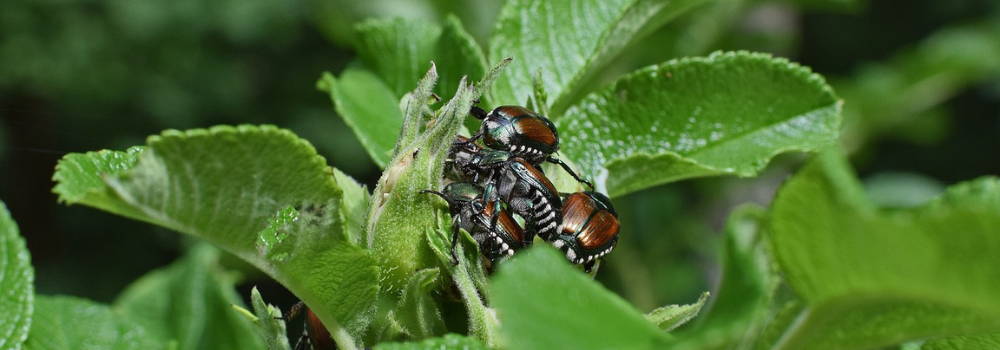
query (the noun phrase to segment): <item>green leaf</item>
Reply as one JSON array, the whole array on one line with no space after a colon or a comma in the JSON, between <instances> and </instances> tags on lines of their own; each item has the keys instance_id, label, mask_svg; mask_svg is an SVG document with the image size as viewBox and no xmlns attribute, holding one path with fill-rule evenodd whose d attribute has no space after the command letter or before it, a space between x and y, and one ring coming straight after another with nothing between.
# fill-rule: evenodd
<instances>
[{"instance_id":1,"label":"green leaf","mask_svg":"<svg viewBox=\"0 0 1000 350\"><path fill-rule=\"evenodd\" d=\"M670 331L686 323L698 315L708 298L710 294L709 292L704 292L695 303L684 305L669 305L658 308L650 312L645 315L646 319L651 322L664 331Z\"/></svg>"},{"instance_id":2,"label":"green leaf","mask_svg":"<svg viewBox=\"0 0 1000 350\"><path fill-rule=\"evenodd\" d=\"M485 346L474 338L455 334L448 334L442 337L429 339L420 342L398 343L383 343L376 346L374 350L422 350L426 349L449 350L485 350L490 348Z\"/></svg>"},{"instance_id":3,"label":"green leaf","mask_svg":"<svg viewBox=\"0 0 1000 350\"><path fill-rule=\"evenodd\" d=\"M410 20L399 18L391 19L370 19L357 26L360 40L355 47L361 60L384 80L395 96L401 96L416 86L421 74L430 66L438 38L441 34L441 28L426 21Z\"/></svg>"},{"instance_id":4,"label":"green leaf","mask_svg":"<svg viewBox=\"0 0 1000 350\"><path fill-rule=\"evenodd\" d=\"M219 270L217 261L219 253L216 249L206 244L196 246L185 256L168 267L147 274L133 283L119 296L114 305L115 311L126 316L144 328L155 339L163 339L175 342L176 350L211 349L225 348L236 349L265 349L264 344L255 336L252 324L233 309L231 305L243 305L235 290L235 276Z\"/></svg>"},{"instance_id":5,"label":"green leaf","mask_svg":"<svg viewBox=\"0 0 1000 350\"><path fill-rule=\"evenodd\" d=\"M924 350L990 350L1000 348L1000 333L991 333L987 334L966 336L960 336L944 338L929 340L917 349Z\"/></svg>"},{"instance_id":6,"label":"green leaf","mask_svg":"<svg viewBox=\"0 0 1000 350\"><path fill-rule=\"evenodd\" d=\"M34 301L34 290L33 286L34 274L30 261L30 255L20 234L17 226L11 217L4 203L0 200L0 290L3 294L0 298L0 322L0 348L18 350L27 337L31 323Z\"/></svg>"},{"instance_id":7,"label":"green leaf","mask_svg":"<svg viewBox=\"0 0 1000 350\"><path fill-rule=\"evenodd\" d=\"M441 83L435 90L443 99L447 100L453 97L463 76L474 78L482 76L487 70L486 60L482 50L471 36L466 31L460 20L455 15L448 15L445 19L443 27L424 21L410 20L401 18L368 20L357 27L362 40L358 43L357 48L361 60L386 82L396 96L401 96L416 85L421 74L434 61L441 75Z\"/></svg>"},{"instance_id":8,"label":"green leaf","mask_svg":"<svg viewBox=\"0 0 1000 350\"><path fill-rule=\"evenodd\" d=\"M352 129L375 163L382 168L391 159L393 147L397 139L402 121L402 116L397 104L396 95L376 76L369 71L355 67L349 67L342 72L339 79L327 72L323 74L316 86L322 91L328 92L337 112Z\"/></svg>"},{"instance_id":9,"label":"green leaf","mask_svg":"<svg viewBox=\"0 0 1000 350\"><path fill-rule=\"evenodd\" d=\"M574 268L555 249L540 245L518 254L510 261L500 265L491 287L491 300L502 322L502 333L508 347L512 349L555 349L559 348L620 349L651 349L668 339L667 335L645 319L643 315L625 301Z\"/></svg>"},{"instance_id":10,"label":"green leaf","mask_svg":"<svg viewBox=\"0 0 1000 350\"><path fill-rule=\"evenodd\" d=\"M57 166L57 170L53 176L56 185L53 190L59 197L59 202L72 204L81 202L85 200L103 203L103 209L117 214L134 218L143 215L132 207L119 202L114 194L109 190L105 182L106 178L123 174L134 166L144 147L132 147L123 152L119 151L104 150L82 154L76 153L69 153L61 159Z\"/></svg>"},{"instance_id":11,"label":"green leaf","mask_svg":"<svg viewBox=\"0 0 1000 350\"><path fill-rule=\"evenodd\" d=\"M556 122L563 137L562 148L565 154L596 177L598 188L615 197L655 185L687 178L725 174L752 176L758 173L774 155L793 150L810 151L829 145L837 139L840 122L840 103L821 77L796 64L763 54L733 52L713 54L707 57L681 59L642 69L623 78L610 88L590 95L567 112L568 117Z\"/></svg>"},{"instance_id":12,"label":"green leaf","mask_svg":"<svg viewBox=\"0 0 1000 350\"><path fill-rule=\"evenodd\" d=\"M253 306L256 328L258 335L265 345L267 350L291 350L288 339L285 323L280 309L265 302L256 287L253 287L251 291L251 302Z\"/></svg>"},{"instance_id":13,"label":"green leaf","mask_svg":"<svg viewBox=\"0 0 1000 350\"><path fill-rule=\"evenodd\" d=\"M928 176L913 173L893 172L883 172L872 175L865 179L864 185L866 191L874 203L882 207L897 208L903 208L914 207L925 203L943 192L944 186L936 180Z\"/></svg>"},{"instance_id":14,"label":"green leaf","mask_svg":"<svg viewBox=\"0 0 1000 350\"><path fill-rule=\"evenodd\" d=\"M67 349L90 350L128 350L167 349L166 340L156 338L139 324L113 312L109 307L88 300L66 296L37 296L30 334L25 344L26 350L62 350Z\"/></svg>"},{"instance_id":15,"label":"green leaf","mask_svg":"<svg viewBox=\"0 0 1000 350\"><path fill-rule=\"evenodd\" d=\"M988 177L953 186L942 196L920 207L901 211L881 211L868 200L846 162L837 152L826 152L804 168L781 189L773 204L769 228L773 250L790 284L806 303L804 309L775 345L776 349L858 349L892 345L908 340L937 336L959 335L1000 329L1000 285L995 266L1000 251L1000 179Z\"/></svg>"},{"instance_id":16,"label":"green leaf","mask_svg":"<svg viewBox=\"0 0 1000 350\"><path fill-rule=\"evenodd\" d=\"M379 288L377 267L369 252L352 244L345 233L352 226L345 216L357 210L343 200L356 198L346 197L332 170L310 144L288 131L269 126L220 127L184 131L170 131L149 138L148 145L130 169L107 173L108 159L125 158L128 154L121 152L107 152L68 155L57 165L55 190L65 202L92 206L203 238L251 263L286 286L315 312L341 344L350 344L369 321L368 316ZM85 168L79 164L97 165Z\"/></svg>"},{"instance_id":17,"label":"green leaf","mask_svg":"<svg viewBox=\"0 0 1000 350\"><path fill-rule=\"evenodd\" d=\"M804 311L805 307L804 302L796 296L792 296L784 301L772 300L769 309L769 313L760 322L762 324L754 324L754 331L760 332L757 334L749 334L756 338L753 348L758 350L773 349L774 345L778 343L788 329L794 327L795 322L799 320L798 316ZM762 326L759 330L756 326ZM788 293L794 293L789 290Z\"/></svg>"},{"instance_id":18,"label":"green leaf","mask_svg":"<svg viewBox=\"0 0 1000 350\"><path fill-rule=\"evenodd\" d=\"M487 62L483 51L472 37L465 29L459 18L453 15L448 15L445 20L441 35L436 44L433 59L441 73L440 83L435 90L444 99L451 99L458 88L458 84L462 77L468 77L472 79L482 77L487 71Z\"/></svg>"},{"instance_id":19,"label":"green leaf","mask_svg":"<svg viewBox=\"0 0 1000 350\"><path fill-rule=\"evenodd\" d=\"M398 320L402 326L413 339L422 339L445 333L446 328L440 311L431 294L437 287L440 270L436 268L418 270L409 280L399 302L399 306L395 312Z\"/></svg>"},{"instance_id":20,"label":"green leaf","mask_svg":"<svg viewBox=\"0 0 1000 350\"><path fill-rule=\"evenodd\" d=\"M481 49L465 30L457 17L449 16L443 28L423 22L400 19L387 19L370 20L358 26L362 40L357 44L361 61L373 71L353 67L346 69L338 79L328 73L323 76L319 84L321 89L329 92L338 112L354 131L377 164L383 168L399 149L399 145L406 145L412 140L399 136L404 114L424 111L433 91L445 99L453 97L459 82L464 76L481 77L486 71L485 59ZM433 62L437 62L435 69L435 79L422 79L429 94L418 93L414 96L403 95L417 84L421 72ZM441 84L435 88L434 84L439 69L441 73ZM397 110L397 97L403 97ZM397 143L397 139L405 141Z\"/></svg>"},{"instance_id":21,"label":"green leaf","mask_svg":"<svg viewBox=\"0 0 1000 350\"><path fill-rule=\"evenodd\" d=\"M355 245L360 245L362 237L364 237L364 227L368 212L368 206L371 200L367 187L359 183L348 175L338 169L334 168L333 172L336 182L341 189L343 198L342 202L344 206L342 212L346 220L345 230L344 234L346 239Z\"/></svg>"},{"instance_id":22,"label":"green leaf","mask_svg":"<svg viewBox=\"0 0 1000 350\"><path fill-rule=\"evenodd\" d=\"M591 78L628 45L703 0L664 1L660 0L562 0L550 1L528 0L513 0L507 2L500 13L490 45L490 61L496 62L506 57L515 58L509 72L499 79L492 101L498 104L525 104L533 89L532 79L541 78L548 95L548 103L554 116L560 116L567 107L586 91Z\"/></svg>"},{"instance_id":23,"label":"green leaf","mask_svg":"<svg viewBox=\"0 0 1000 350\"><path fill-rule=\"evenodd\" d=\"M691 327L676 333L676 343L672 345L678 349L726 349L739 344L750 344L762 327L762 320L769 302L773 299L774 290L778 281L772 271L772 263L766 251L767 243L762 234L766 211L757 205L745 205L735 209L728 219L726 225L725 251L722 260L722 275L715 298L710 304L702 317Z\"/></svg>"},{"instance_id":24,"label":"green leaf","mask_svg":"<svg viewBox=\"0 0 1000 350\"><path fill-rule=\"evenodd\" d=\"M430 21L437 16L433 2L425 0L410 1L394 0L376 0L361 2L350 0L309 0L304 3L304 9L308 9L313 23L324 35L336 43L341 45L355 43L359 40L356 28L357 23L375 17L390 17L399 16Z\"/></svg>"}]
</instances>

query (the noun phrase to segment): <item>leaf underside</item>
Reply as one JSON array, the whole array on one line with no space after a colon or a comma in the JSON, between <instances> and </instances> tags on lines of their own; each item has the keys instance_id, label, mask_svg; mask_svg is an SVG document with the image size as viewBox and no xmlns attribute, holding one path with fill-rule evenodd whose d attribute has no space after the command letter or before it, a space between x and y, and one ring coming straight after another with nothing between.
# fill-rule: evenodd
<instances>
[{"instance_id":1,"label":"leaf underside","mask_svg":"<svg viewBox=\"0 0 1000 350\"><path fill-rule=\"evenodd\" d=\"M685 324L698 315L708 298L709 292L704 292L695 303L683 305L669 305L658 308L646 314L646 319L656 325L661 329L665 331L670 331Z\"/></svg>"}]
</instances>

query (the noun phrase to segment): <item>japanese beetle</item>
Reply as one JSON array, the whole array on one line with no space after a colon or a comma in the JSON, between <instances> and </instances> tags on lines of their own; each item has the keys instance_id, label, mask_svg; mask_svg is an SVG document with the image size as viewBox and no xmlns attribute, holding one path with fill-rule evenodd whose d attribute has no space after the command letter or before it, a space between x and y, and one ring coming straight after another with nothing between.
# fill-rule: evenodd
<instances>
[{"instance_id":1,"label":"japanese beetle","mask_svg":"<svg viewBox=\"0 0 1000 350\"><path fill-rule=\"evenodd\" d=\"M471 179L474 183L481 184L491 178L493 173L507 161L512 156L509 152L491 149L482 147L468 140L471 139L462 136L457 136L456 140L453 144L446 159L445 166L446 176L456 181L465 181Z\"/></svg>"},{"instance_id":2,"label":"japanese beetle","mask_svg":"<svg viewBox=\"0 0 1000 350\"><path fill-rule=\"evenodd\" d=\"M554 186L543 173L523 158L513 157L498 165L493 171L487 187L489 191L483 196L487 202L497 202L501 200L509 205L514 212L524 218L528 230L527 243L531 241L535 233L547 240L553 236L559 226L561 218L559 211L562 205L559 193Z\"/></svg>"},{"instance_id":3,"label":"japanese beetle","mask_svg":"<svg viewBox=\"0 0 1000 350\"><path fill-rule=\"evenodd\" d=\"M508 152L480 147L472 142L464 142L467 138L459 136L457 141L450 151L446 167L456 180L472 179L476 183L484 186L489 192L483 197L488 201L493 202L502 201L511 206L514 212L524 218L528 226L528 243L532 240L535 233L546 239L557 229L560 217L558 211L561 205L558 193L553 185L541 171L526 160L512 155Z\"/></svg>"},{"instance_id":4,"label":"japanese beetle","mask_svg":"<svg viewBox=\"0 0 1000 350\"><path fill-rule=\"evenodd\" d=\"M543 162L548 162L560 165L563 169L577 180L585 184L590 188L594 188L592 183L581 178L564 162L551 156L559 147L559 137L555 126L550 120L531 111L524 107L507 105L497 107L488 113L479 107L473 106L470 112L475 118L483 120L481 129L469 139L463 142L471 143L482 137L486 146L493 149L510 152L511 155L523 158L534 166L538 166Z\"/></svg>"},{"instance_id":5,"label":"japanese beetle","mask_svg":"<svg viewBox=\"0 0 1000 350\"><path fill-rule=\"evenodd\" d=\"M601 193L588 191L573 193L567 196L563 202L562 211L562 222L558 231L558 235L552 243L555 247L563 250L570 261L576 264L584 264L585 270L589 272L597 260L611 252L617 243L619 231L619 222L617 214L611 203L610 199Z\"/></svg>"},{"instance_id":6,"label":"japanese beetle","mask_svg":"<svg viewBox=\"0 0 1000 350\"><path fill-rule=\"evenodd\" d=\"M294 346L293 350L332 350L337 348L329 332L325 327L321 320L301 301L292 306L287 316L282 318L286 321L296 318L304 309L305 313L302 335L301 333Z\"/></svg>"},{"instance_id":7,"label":"japanese beetle","mask_svg":"<svg viewBox=\"0 0 1000 350\"><path fill-rule=\"evenodd\" d=\"M510 256L523 247L526 237L524 231L507 209L501 207L501 203L483 200L484 192L483 188L475 184L464 182L456 182L446 185L442 192L430 190L424 190L420 193L430 193L438 195L448 203L450 213L453 219L452 232L452 244L451 251L453 262L457 264L457 257L455 251L460 228L470 232L479 245L482 252L492 263L504 257Z\"/></svg>"}]
</instances>

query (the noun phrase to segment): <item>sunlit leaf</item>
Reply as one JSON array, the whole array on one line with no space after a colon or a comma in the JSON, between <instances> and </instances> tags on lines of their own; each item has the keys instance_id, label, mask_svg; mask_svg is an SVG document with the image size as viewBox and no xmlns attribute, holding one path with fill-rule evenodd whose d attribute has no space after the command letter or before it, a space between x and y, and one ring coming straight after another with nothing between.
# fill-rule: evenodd
<instances>
[{"instance_id":1,"label":"sunlit leaf","mask_svg":"<svg viewBox=\"0 0 1000 350\"><path fill-rule=\"evenodd\" d=\"M30 256L16 224L10 215L4 203L0 200L0 292L0 321L0 348L18 350L27 336L31 323L34 301L34 271L30 262Z\"/></svg>"},{"instance_id":2,"label":"sunlit leaf","mask_svg":"<svg viewBox=\"0 0 1000 350\"><path fill-rule=\"evenodd\" d=\"M540 77L548 94L548 104L555 115L560 115L580 95L591 87L586 83L631 42L704 0L663 1L659 0L573 0L542 1L538 0L512 0L506 2L497 20L497 25L490 43L490 61L495 62L507 57L515 58L508 73L501 77L492 96L495 103L524 105L533 89L532 80Z\"/></svg>"},{"instance_id":3,"label":"sunlit leaf","mask_svg":"<svg viewBox=\"0 0 1000 350\"><path fill-rule=\"evenodd\" d=\"M345 217L358 211L344 202L345 197L333 171L309 143L284 130L269 126L222 126L209 129L171 131L149 138L147 147L142 151L118 152L107 151L68 155L57 165L55 190L63 201L92 206L203 238L251 263L286 286L310 307L342 342L349 341L350 335L364 328L378 289L376 264L368 252L350 242L345 232L352 225Z\"/></svg>"},{"instance_id":4,"label":"sunlit leaf","mask_svg":"<svg viewBox=\"0 0 1000 350\"><path fill-rule=\"evenodd\" d=\"M741 176L755 176L775 155L790 151L811 151L835 142L839 133L840 103L823 79L805 68L786 60L762 54L735 52L713 54L707 57L680 59L640 70L622 78L612 87L590 95L567 111L566 116L557 122L561 136L563 153L595 177L598 188L604 187L610 196L619 196L662 183L693 177L729 174Z\"/></svg>"}]
</instances>

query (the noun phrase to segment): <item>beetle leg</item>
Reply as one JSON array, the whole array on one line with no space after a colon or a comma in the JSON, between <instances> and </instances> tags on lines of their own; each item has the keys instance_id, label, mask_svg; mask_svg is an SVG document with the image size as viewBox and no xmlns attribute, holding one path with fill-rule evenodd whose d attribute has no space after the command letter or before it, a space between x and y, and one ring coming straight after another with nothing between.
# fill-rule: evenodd
<instances>
[{"instance_id":1,"label":"beetle leg","mask_svg":"<svg viewBox=\"0 0 1000 350\"><path fill-rule=\"evenodd\" d=\"M561 167L575 179L580 182L585 184L592 190L594 189L594 185L590 182L581 178L570 168L568 164L565 163L559 159L551 157L547 157L546 160L548 162L560 165Z\"/></svg>"},{"instance_id":2,"label":"beetle leg","mask_svg":"<svg viewBox=\"0 0 1000 350\"><path fill-rule=\"evenodd\" d=\"M478 131L465 141L457 141L453 142L453 146L462 146L467 145L473 143L483 136L483 133L481 129L480 131Z\"/></svg>"},{"instance_id":3,"label":"beetle leg","mask_svg":"<svg viewBox=\"0 0 1000 350\"><path fill-rule=\"evenodd\" d=\"M498 222L499 214L498 216L495 212L493 215L491 215L490 229L491 231L495 231L496 230L496 226Z\"/></svg>"},{"instance_id":4,"label":"beetle leg","mask_svg":"<svg viewBox=\"0 0 1000 350\"><path fill-rule=\"evenodd\" d=\"M495 232L499 217L499 211L502 209L498 207L501 203L498 200L494 199L491 201L493 210L490 214L490 226L489 228L490 232Z\"/></svg>"},{"instance_id":5,"label":"beetle leg","mask_svg":"<svg viewBox=\"0 0 1000 350\"><path fill-rule=\"evenodd\" d=\"M477 106L473 105L470 109L470 114L477 119L482 120L483 120L487 117L488 113L486 111L482 109Z\"/></svg>"},{"instance_id":6,"label":"beetle leg","mask_svg":"<svg viewBox=\"0 0 1000 350\"><path fill-rule=\"evenodd\" d=\"M525 247L530 247L533 243L534 238L537 234L537 228L533 221L531 222L526 222L524 233L524 240L521 244Z\"/></svg>"},{"instance_id":7,"label":"beetle leg","mask_svg":"<svg viewBox=\"0 0 1000 350\"><path fill-rule=\"evenodd\" d=\"M584 271L589 274L594 266L597 260L592 260L583 265Z\"/></svg>"},{"instance_id":8,"label":"beetle leg","mask_svg":"<svg viewBox=\"0 0 1000 350\"><path fill-rule=\"evenodd\" d=\"M498 185L497 192L502 198L504 202L509 203L515 186L518 181L516 177L509 174L503 174L507 172L502 172L497 175L494 180Z\"/></svg>"},{"instance_id":9,"label":"beetle leg","mask_svg":"<svg viewBox=\"0 0 1000 350\"><path fill-rule=\"evenodd\" d=\"M312 347L309 338L307 331L308 327L304 326L303 332L298 338L293 349L294 350L306 350Z\"/></svg>"}]
</instances>

